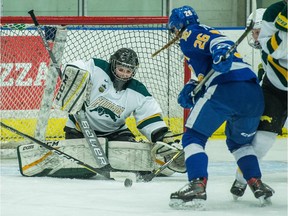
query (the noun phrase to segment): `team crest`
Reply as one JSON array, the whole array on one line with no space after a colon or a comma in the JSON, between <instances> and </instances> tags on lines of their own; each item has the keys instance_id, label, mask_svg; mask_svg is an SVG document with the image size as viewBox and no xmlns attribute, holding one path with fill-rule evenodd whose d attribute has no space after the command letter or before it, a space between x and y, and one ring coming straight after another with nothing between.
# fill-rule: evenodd
<instances>
[{"instance_id":1,"label":"team crest","mask_svg":"<svg viewBox=\"0 0 288 216\"><path fill-rule=\"evenodd\" d=\"M115 122L119 119L121 114L124 112L125 108L118 105L109 100L102 96L98 98L93 102L89 105L88 110L91 112L97 112L99 116L104 116L108 118L110 118Z\"/></svg>"},{"instance_id":2,"label":"team crest","mask_svg":"<svg viewBox=\"0 0 288 216\"><path fill-rule=\"evenodd\" d=\"M204 76L204 75L200 73L200 75L199 73L197 77L199 82L201 82L203 80Z\"/></svg>"},{"instance_id":3,"label":"team crest","mask_svg":"<svg viewBox=\"0 0 288 216\"><path fill-rule=\"evenodd\" d=\"M107 85L103 84L99 87L98 91L99 89L99 92L103 93L106 89L106 86Z\"/></svg>"},{"instance_id":4,"label":"team crest","mask_svg":"<svg viewBox=\"0 0 288 216\"><path fill-rule=\"evenodd\" d=\"M191 34L192 33L191 29L190 31L185 30L182 34L181 40L182 39L184 39L186 42L187 40Z\"/></svg>"}]
</instances>

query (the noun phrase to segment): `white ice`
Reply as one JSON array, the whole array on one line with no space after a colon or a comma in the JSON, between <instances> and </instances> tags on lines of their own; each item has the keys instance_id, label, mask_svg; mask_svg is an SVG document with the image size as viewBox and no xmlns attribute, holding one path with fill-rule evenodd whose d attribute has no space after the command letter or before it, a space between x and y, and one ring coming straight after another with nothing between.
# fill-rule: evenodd
<instances>
[{"instance_id":1,"label":"white ice","mask_svg":"<svg viewBox=\"0 0 288 216\"><path fill-rule=\"evenodd\" d=\"M263 176L262 180L273 188L276 192L272 198L272 204L264 207L259 207L259 201L255 199L248 187L242 199L234 202L229 191L233 180L236 166L232 155L229 153L223 140L210 140L207 145L206 151L209 157L209 179L207 187L206 211L178 210L171 209L168 205L170 194L180 188L187 183L187 179L186 174L179 174L169 177L158 177L147 183L133 183L133 187L125 188L123 182L118 182L97 177L88 180L66 179L60 179L45 177L23 177L19 172L16 158L13 160L1 159L1 184L0 216L7 216L114 216L198 216L196 215L206 216L287 216L287 139L277 139L277 141L264 159L261 164Z\"/></svg>"}]
</instances>

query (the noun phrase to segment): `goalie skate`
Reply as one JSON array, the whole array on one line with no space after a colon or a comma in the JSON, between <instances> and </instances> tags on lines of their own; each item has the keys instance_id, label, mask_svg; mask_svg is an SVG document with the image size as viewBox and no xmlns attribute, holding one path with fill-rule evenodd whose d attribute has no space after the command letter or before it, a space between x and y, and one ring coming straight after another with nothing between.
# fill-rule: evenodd
<instances>
[{"instance_id":1,"label":"goalie skate","mask_svg":"<svg viewBox=\"0 0 288 216\"><path fill-rule=\"evenodd\" d=\"M254 195L259 201L260 202L260 206L264 206L267 204L271 204L271 198L275 192L271 187L261 181L261 179L253 178L248 181L248 184Z\"/></svg>"},{"instance_id":2,"label":"goalie skate","mask_svg":"<svg viewBox=\"0 0 288 216\"><path fill-rule=\"evenodd\" d=\"M206 192L206 179L201 180L199 179L195 179L197 180L193 180L178 191L171 194L170 197L170 201L169 205L171 208L183 210L187 209L198 210L205 210L205 200L207 199Z\"/></svg>"}]
</instances>

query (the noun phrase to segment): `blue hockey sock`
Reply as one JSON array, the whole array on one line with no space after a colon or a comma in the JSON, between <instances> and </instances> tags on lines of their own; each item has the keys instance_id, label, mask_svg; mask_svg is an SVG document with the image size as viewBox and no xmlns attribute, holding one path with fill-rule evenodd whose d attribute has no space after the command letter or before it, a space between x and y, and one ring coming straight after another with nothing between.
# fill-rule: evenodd
<instances>
[{"instance_id":1,"label":"blue hockey sock","mask_svg":"<svg viewBox=\"0 0 288 216\"><path fill-rule=\"evenodd\" d=\"M243 174L243 176L246 180L247 181L252 178L261 178L261 173L257 157L254 155L248 155L241 158L237 161L237 163Z\"/></svg>"},{"instance_id":2,"label":"blue hockey sock","mask_svg":"<svg viewBox=\"0 0 288 216\"><path fill-rule=\"evenodd\" d=\"M188 180L191 181L191 180L203 177L208 178L208 174L207 170L208 166L208 158L205 152L199 152L201 153L194 154L190 156L190 157L186 159L186 165L188 177Z\"/></svg>"}]
</instances>

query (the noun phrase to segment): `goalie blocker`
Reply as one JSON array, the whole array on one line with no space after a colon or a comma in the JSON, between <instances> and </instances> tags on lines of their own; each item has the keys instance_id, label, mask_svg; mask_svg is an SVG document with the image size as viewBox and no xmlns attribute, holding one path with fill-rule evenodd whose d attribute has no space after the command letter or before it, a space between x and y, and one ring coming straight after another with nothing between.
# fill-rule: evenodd
<instances>
[{"instance_id":1,"label":"goalie blocker","mask_svg":"<svg viewBox=\"0 0 288 216\"><path fill-rule=\"evenodd\" d=\"M82 107L84 102L89 104L89 100L92 86L90 79L89 72L72 65L67 65L64 70L64 72L59 90L54 101L54 107L63 111L66 111L71 114L76 114Z\"/></svg>"},{"instance_id":2,"label":"goalie blocker","mask_svg":"<svg viewBox=\"0 0 288 216\"><path fill-rule=\"evenodd\" d=\"M66 178L89 178L95 176L95 173L88 170L77 164L52 152L36 144L29 144L25 145L22 145L17 148L18 159L20 171L22 175L27 177L44 176ZM99 141L106 154L111 165L114 169L125 172L130 171L139 173L143 172L145 174L157 168L164 163L163 161L159 163L160 158L155 162L151 156L152 145L150 143L140 142L134 142L112 141L108 142L106 138L99 138ZM47 142L50 145L80 160L93 167L97 168L99 167L94 158L85 140L86 139L71 139L67 140ZM167 175L171 175L175 172L169 169L165 169L162 174Z\"/></svg>"}]
</instances>

